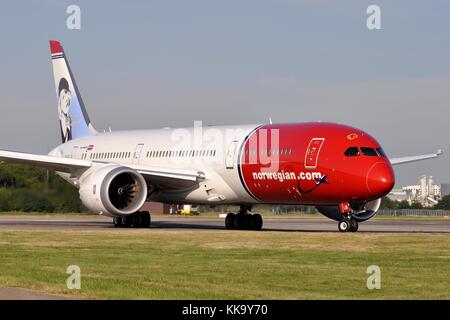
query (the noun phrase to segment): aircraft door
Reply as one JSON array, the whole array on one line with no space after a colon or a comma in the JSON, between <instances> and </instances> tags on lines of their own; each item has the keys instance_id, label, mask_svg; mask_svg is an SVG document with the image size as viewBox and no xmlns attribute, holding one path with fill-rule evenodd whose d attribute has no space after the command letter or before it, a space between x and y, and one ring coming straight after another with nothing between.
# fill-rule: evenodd
<instances>
[{"instance_id":1,"label":"aircraft door","mask_svg":"<svg viewBox=\"0 0 450 320\"><path fill-rule=\"evenodd\" d=\"M306 169L316 169L318 161L318 159L320 151L325 139L323 138L312 138L310 142L307 149L305 157L305 162L304 164Z\"/></svg>"},{"instance_id":2,"label":"aircraft door","mask_svg":"<svg viewBox=\"0 0 450 320\"><path fill-rule=\"evenodd\" d=\"M140 158L141 152L143 148L144 144L142 143L143 144L138 144L135 149L132 160L133 165L134 164L139 164L140 162Z\"/></svg>"},{"instance_id":3,"label":"aircraft door","mask_svg":"<svg viewBox=\"0 0 450 320\"><path fill-rule=\"evenodd\" d=\"M233 169L234 167L234 161L236 150L237 150L238 142L239 141L235 140L231 142L227 151L225 161L226 165L226 169Z\"/></svg>"},{"instance_id":4,"label":"aircraft door","mask_svg":"<svg viewBox=\"0 0 450 320\"><path fill-rule=\"evenodd\" d=\"M76 159L77 159L78 154L79 150L79 146L74 146L72 149L72 151L71 158Z\"/></svg>"}]
</instances>

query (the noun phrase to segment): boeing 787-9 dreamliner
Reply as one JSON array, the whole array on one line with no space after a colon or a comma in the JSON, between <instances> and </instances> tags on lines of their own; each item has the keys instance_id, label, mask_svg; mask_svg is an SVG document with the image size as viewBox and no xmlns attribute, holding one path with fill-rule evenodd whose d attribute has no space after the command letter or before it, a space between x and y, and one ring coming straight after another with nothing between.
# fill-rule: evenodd
<instances>
[{"instance_id":1,"label":"boeing 787-9 dreamliner","mask_svg":"<svg viewBox=\"0 0 450 320\"><path fill-rule=\"evenodd\" d=\"M337 221L340 231L357 231L359 222L365 221L374 216L379 208L382 197L388 194L393 187L395 179L392 166L437 157L442 151L433 154L389 159L378 142L370 135L359 129L344 125L322 122L203 127L197 124L190 128L138 130L134 131L98 132L91 123L60 41L50 41L51 54L58 105L58 112L62 143L45 155L5 151L0 151L0 161L27 164L54 170L67 181L78 188L82 203L92 212L112 217L115 227L149 227L151 223L150 213L140 210L146 200L175 204L219 204L236 205L240 207L239 212L227 214L224 226L229 229L241 229L262 230L263 222L261 215L250 211L254 204L313 205L322 214Z\"/></svg>"}]
</instances>

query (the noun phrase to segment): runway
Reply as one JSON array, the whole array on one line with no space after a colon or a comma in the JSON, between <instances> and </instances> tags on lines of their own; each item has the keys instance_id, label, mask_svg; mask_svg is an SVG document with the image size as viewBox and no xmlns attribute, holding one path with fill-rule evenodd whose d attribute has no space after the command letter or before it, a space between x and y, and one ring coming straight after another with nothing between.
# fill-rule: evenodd
<instances>
[{"instance_id":1,"label":"runway","mask_svg":"<svg viewBox=\"0 0 450 320\"><path fill-rule=\"evenodd\" d=\"M114 229L110 218L101 216L79 215L75 216L71 215L65 216L6 216L0 217L0 230L109 230ZM365 222L360 223L359 232L402 233L450 233L450 220L398 219L373 219ZM337 232L337 223L326 218L318 217L303 217L299 218L289 217L264 218L263 231L296 232ZM217 217L195 217L173 216L154 215L152 218L152 224L148 232L159 230L169 229L192 230L225 230L224 225L224 219ZM118 230L128 230L126 229L115 229Z\"/></svg>"}]
</instances>

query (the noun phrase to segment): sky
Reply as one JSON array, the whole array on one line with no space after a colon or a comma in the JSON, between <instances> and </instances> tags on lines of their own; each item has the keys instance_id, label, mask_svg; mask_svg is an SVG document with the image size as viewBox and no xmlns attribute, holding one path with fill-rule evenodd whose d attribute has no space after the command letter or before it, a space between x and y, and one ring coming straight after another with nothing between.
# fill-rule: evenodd
<instances>
[{"instance_id":1,"label":"sky","mask_svg":"<svg viewBox=\"0 0 450 320\"><path fill-rule=\"evenodd\" d=\"M6 0L0 2L0 149L39 153L45 154L60 142L55 92L48 43L49 38L61 40L92 122L96 128L117 130L191 126L197 119L212 125L267 123L270 116L274 122L330 121L355 126L373 135L391 157L432 153L441 147L445 154L438 159L395 167L397 186L415 183L422 174L433 175L438 182L450 182L450 2L445 0L422 1L408 0L387 1L373 0L186 0L124 1ZM366 25L368 5L377 4L381 10L381 30L369 30ZM81 10L81 29L69 30L66 25L68 5L77 4Z\"/></svg>"}]
</instances>

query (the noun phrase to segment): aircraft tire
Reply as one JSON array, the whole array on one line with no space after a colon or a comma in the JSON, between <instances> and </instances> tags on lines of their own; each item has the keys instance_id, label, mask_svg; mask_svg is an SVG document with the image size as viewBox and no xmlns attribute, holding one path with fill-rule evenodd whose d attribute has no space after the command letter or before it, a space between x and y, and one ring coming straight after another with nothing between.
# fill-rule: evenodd
<instances>
[{"instance_id":1,"label":"aircraft tire","mask_svg":"<svg viewBox=\"0 0 450 320\"><path fill-rule=\"evenodd\" d=\"M351 224L349 219L344 219L340 221L339 220L338 227L339 231L342 232L347 232L351 230Z\"/></svg>"},{"instance_id":2,"label":"aircraft tire","mask_svg":"<svg viewBox=\"0 0 450 320\"><path fill-rule=\"evenodd\" d=\"M113 217L113 221L114 227L119 228L125 227L124 226L122 220L122 218L120 217Z\"/></svg>"},{"instance_id":3,"label":"aircraft tire","mask_svg":"<svg viewBox=\"0 0 450 320\"><path fill-rule=\"evenodd\" d=\"M120 217L121 221L122 227L126 228L130 228L132 225L133 221L132 217L127 216L125 217Z\"/></svg>"},{"instance_id":4,"label":"aircraft tire","mask_svg":"<svg viewBox=\"0 0 450 320\"><path fill-rule=\"evenodd\" d=\"M350 220L350 231L352 232L356 232L358 229L359 225L357 221L355 220Z\"/></svg>"},{"instance_id":5,"label":"aircraft tire","mask_svg":"<svg viewBox=\"0 0 450 320\"><path fill-rule=\"evenodd\" d=\"M252 230L256 230L258 231L262 229L263 221L262 216L259 214L254 214L252 215L251 228Z\"/></svg>"},{"instance_id":6,"label":"aircraft tire","mask_svg":"<svg viewBox=\"0 0 450 320\"><path fill-rule=\"evenodd\" d=\"M142 222L143 218L141 212L139 211L129 217L131 221L131 227L133 228L137 228L141 227Z\"/></svg>"},{"instance_id":7,"label":"aircraft tire","mask_svg":"<svg viewBox=\"0 0 450 320\"><path fill-rule=\"evenodd\" d=\"M233 229L235 228L235 224L236 214L232 213L228 213L225 219L225 225L226 229Z\"/></svg>"},{"instance_id":8,"label":"aircraft tire","mask_svg":"<svg viewBox=\"0 0 450 320\"><path fill-rule=\"evenodd\" d=\"M148 211L144 211L139 215L141 215L140 219L141 221L139 222L141 222L139 226L141 228L149 228L151 224L151 216L149 212Z\"/></svg>"},{"instance_id":9,"label":"aircraft tire","mask_svg":"<svg viewBox=\"0 0 450 320\"><path fill-rule=\"evenodd\" d=\"M246 225L246 221L247 219L246 214L240 213L239 213L235 215L234 224L235 224L235 228L241 230L245 229Z\"/></svg>"},{"instance_id":10,"label":"aircraft tire","mask_svg":"<svg viewBox=\"0 0 450 320\"><path fill-rule=\"evenodd\" d=\"M254 221L253 218L253 214L245 214L245 218L244 227L245 230L252 230L253 228Z\"/></svg>"}]
</instances>

